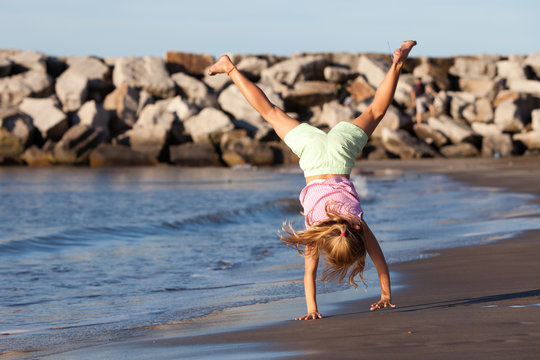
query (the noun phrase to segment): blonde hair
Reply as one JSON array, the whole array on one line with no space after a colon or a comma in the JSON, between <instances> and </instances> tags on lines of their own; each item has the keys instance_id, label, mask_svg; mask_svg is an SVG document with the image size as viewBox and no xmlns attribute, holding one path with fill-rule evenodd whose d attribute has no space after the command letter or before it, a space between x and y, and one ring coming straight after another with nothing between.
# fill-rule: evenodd
<instances>
[{"instance_id":1,"label":"blonde hair","mask_svg":"<svg viewBox=\"0 0 540 360\"><path fill-rule=\"evenodd\" d=\"M358 274L361 281L366 285L362 275L365 265L366 249L364 241L364 230L366 226L365 222L349 212L342 214L337 211L334 203L327 203L324 208L328 218L312 225L306 215L307 230L295 231L290 223L284 223L282 230L284 234L279 234L282 241L288 246L295 247L301 255L319 257L322 251L325 255L327 265L323 272L322 280L336 280L341 283L350 271L348 278L348 283L355 288L358 286L354 279Z\"/></svg>"}]
</instances>

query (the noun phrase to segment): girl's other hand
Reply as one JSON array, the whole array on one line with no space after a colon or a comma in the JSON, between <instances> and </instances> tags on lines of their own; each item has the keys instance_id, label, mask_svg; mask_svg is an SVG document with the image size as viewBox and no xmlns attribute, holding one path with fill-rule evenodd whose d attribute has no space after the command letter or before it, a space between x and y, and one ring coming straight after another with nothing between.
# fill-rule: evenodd
<instances>
[{"instance_id":1,"label":"girl's other hand","mask_svg":"<svg viewBox=\"0 0 540 360\"><path fill-rule=\"evenodd\" d=\"M311 320L322 319L322 315L320 313L316 312L312 312L303 316L295 318L295 320Z\"/></svg>"},{"instance_id":2,"label":"girl's other hand","mask_svg":"<svg viewBox=\"0 0 540 360\"><path fill-rule=\"evenodd\" d=\"M390 299L382 299L377 302L372 304L370 308L371 311L374 311L379 309L388 308L393 308L397 307L393 304L392 304Z\"/></svg>"}]
</instances>

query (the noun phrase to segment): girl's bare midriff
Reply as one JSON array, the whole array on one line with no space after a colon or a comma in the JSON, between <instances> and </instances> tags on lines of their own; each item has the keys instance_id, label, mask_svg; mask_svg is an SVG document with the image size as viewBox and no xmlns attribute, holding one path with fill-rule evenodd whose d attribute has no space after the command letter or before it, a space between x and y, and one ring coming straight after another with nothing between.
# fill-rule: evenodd
<instances>
[{"instance_id":1,"label":"girl's bare midriff","mask_svg":"<svg viewBox=\"0 0 540 360\"><path fill-rule=\"evenodd\" d=\"M324 174L322 175L317 175L306 177L306 184L309 184L311 181L321 179L326 179L334 177L343 177L349 179L349 175L347 174Z\"/></svg>"}]
</instances>

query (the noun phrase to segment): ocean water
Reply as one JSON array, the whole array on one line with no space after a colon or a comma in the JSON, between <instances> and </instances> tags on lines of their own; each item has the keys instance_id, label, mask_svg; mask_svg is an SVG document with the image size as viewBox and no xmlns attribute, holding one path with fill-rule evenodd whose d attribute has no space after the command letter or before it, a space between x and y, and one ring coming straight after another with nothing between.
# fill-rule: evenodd
<instances>
[{"instance_id":1,"label":"ocean water","mask_svg":"<svg viewBox=\"0 0 540 360\"><path fill-rule=\"evenodd\" d=\"M199 317L222 309L303 296L303 259L292 249L281 244L276 233L286 219L297 228L304 226L298 196L304 184L302 174L296 169L267 170L210 168L186 169L170 167L103 169L77 168L36 169L0 167L0 351L30 350L79 343L100 343L125 330L172 323ZM366 220L379 240L389 263L421 258L429 250L487 242L511 236L517 232L540 227L539 219L528 215L540 213L539 206L531 204L529 195L503 193L493 188L472 188L439 175L400 173L387 176L352 176L361 198ZM346 285L326 284L318 288L324 292L341 291ZM366 277L376 280L373 266L368 264Z\"/></svg>"}]
</instances>

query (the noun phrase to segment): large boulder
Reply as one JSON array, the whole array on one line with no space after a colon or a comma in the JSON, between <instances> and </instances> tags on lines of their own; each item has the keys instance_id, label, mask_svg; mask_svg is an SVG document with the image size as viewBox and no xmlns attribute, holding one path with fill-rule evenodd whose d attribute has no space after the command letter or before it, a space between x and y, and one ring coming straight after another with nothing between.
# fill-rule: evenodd
<instances>
[{"instance_id":1,"label":"large boulder","mask_svg":"<svg viewBox=\"0 0 540 360\"><path fill-rule=\"evenodd\" d=\"M224 134L221 139L220 144L223 161L229 166L234 166L247 164L256 165L270 165L274 163L274 152L271 147L264 143L259 142L245 135L245 131L240 130Z\"/></svg>"},{"instance_id":2,"label":"large boulder","mask_svg":"<svg viewBox=\"0 0 540 360\"><path fill-rule=\"evenodd\" d=\"M440 150L443 155L448 158L476 157L480 154L477 148L473 145L469 143L466 142L462 143L444 146Z\"/></svg>"},{"instance_id":3,"label":"large boulder","mask_svg":"<svg viewBox=\"0 0 540 360\"><path fill-rule=\"evenodd\" d=\"M321 114L317 117L318 121L313 125L320 126L326 126L332 128L340 122L345 121L352 121L355 115L353 111L350 107L342 105L336 100L323 104Z\"/></svg>"},{"instance_id":4,"label":"large boulder","mask_svg":"<svg viewBox=\"0 0 540 360\"><path fill-rule=\"evenodd\" d=\"M0 108L0 127L6 130L14 137L20 140L24 148L31 144L39 141L39 131L32 125L32 119L28 115L21 112L14 108Z\"/></svg>"},{"instance_id":5,"label":"large boulder","mask_svg":"<svg viewBox=\"0 0 540 360\"><path fill-rule=\"evenodd\" d=\"M63 72L57 80L55 86L57 95L63 106L64 112L75 111L79 109L86 99L89 89L98 89L102 87L110 77L110 72L109 67L100 60L93 57L86 56L84 57L76 57L68 58L67 62L69 66L67 70Z\"/></svg>"},{"instance_id":6,"label":"large boulder","mask_svg":"<svg viewBox=\"0 0 540 360\"><path fill-rule=\"evenodd\" d=\"M392 105L390 105L381 121L372 133L371 137L378 138L382 137L382 129L387 128L393 130L404 129L412 127L412 122L410 118L402 114L399 109Z\"/></svg>"},{"instance_id":7,"label":"large boulder","mask_svg":"<svg viewBox=\"0 0 540 360\"><path fill-rule=\"evenodd\" d=\"M0 128L0 163L4 162L4 159L15 159L19 157L23 152L25 148L24 140L17 137L4 128Z\"/></svg>"},{"instance_id":8,"label":"large boulder","mask_svg":"<svg viewBox=\"0 0 540 360\"><path fill-rule=\"evenodd\" d=\"M101 143L97 148L90 152L89 159L89 163L91 167L124 166L145 166L157 164L157 160L153 157L137 151L125 146L121 146Z\"/></svg>"},{"instance_id":9,"label":"large boulder","mask_svg":"<svg viewBox=\"0 0 540 360\"><path fill-rule=\"evenodd\" d=\"M286 108L299 109L323 104L337 97L337 89L335 84L321 81L300 81L295 83L293 88L284 92L282 95Z\"/></svg>"},{"instance_id":10,"label":"large boulder","mask_svg":"<svg viewBox=\"0 0 540 360\"><path fill-rule=\"evenodd\" d=\"M364 75L369 84L375 88L377 88L380 84L384 78L390 66L390 62L382 60L381 58L363 55L359 59L356 71L362 75Z\"/></svg>"},{"instance_id":11,"label":"large boulder","mask_svg":"<svg viewBox=\"0 0 540 360\"><path fill-rule=\"evenodd\" d=\"M188 134L190 134L192 138L195 142L206 142L209 136L227 132L233 129L234 125L226 114L221 111L214 108L205 108L198 114L189 118L188 120L184 122L184 126Z\"/></svg>"},{"instance_id":12,"label":"large boulder","mask_svg":"<svg viewBox=\"0 0 540 360\"><path fill-rule=\"evenodd\" d=\"M496 59L491 59L487 57L458 57L454 59L454 65L449 69L449 73L457 77L480 80L487 80L495 78L496 74Z\"/></svg>"},{"instance_id":13,"label":"large boulder","mask_svg":"<svg viewBox=\"0 0 540 360\"><path fill-rule=\"evenodd\" d=\"M426 143L414 137L404 130L394 130L387 128L382 128L382 143L387 151L396 155L403 159L419 158L424 157L435 157L439 156L437 152Z\"/></svg>"},{"instance_id":14,"label":"large boulder","mask_svg":"<svg viewBox=\"0 0 540 360\"><path fill-rule=\"evenodd\" d=\"M507 60L501 60L496 63L497 71L497 77L500 78L510 80L526 80L527 78L524 66L522 62Z\"/></svg>"},{"instance_id":15,"label":"large boulder","mask_svg":"<svg viewBox=\"0 0 540 360\"><path fill-rule=\"evenodd\" d=\"M57 161L62 164L83 164L88 163L89 153L101 143L105 141L105 136L102 130L98 128L93 128L87 125L81 124L73 126L67 131L59 142L54 146L54 155Z\"/></svg>"},{"instance_id":16,"label":"large boulder","mask_svg":"<svg viewBox=\"0 0 540 360\"><path fill-rule=\"evenodd\" d=\"M421 78L424 83L434 83L441 90L448 90L450 87L450 82L447 75L442 71L441 67L437 66L431 62L426 58L422 58L422 63L414 68L413 73L414 78Z\"/></svg>"},{"instance_id":17,"label":"large boulder","mask_svg":"<svg viewBox=\"0 0 540 360\"><path fill-rule=\"evenodd\" d=\"M172 75L172 79L186 96L188 101L194 104L200 108L211 107L216 107L217 101L215 94L210 92L208 87L205 84L205 83L195 78L184 73L180 72Z\"/></svg>"},{"instance_id":18,"label":"large boulder","mask_svg":"<svg viewBox=\"0 0 540 360\"><path fill-rule=\"evenodd\" d=\"M532 131L531 131L524 133L518 133L513 135L512 137L514 141L518 141L522 143L530 150L539 150L540 148L540 131L536 130Z\"/></svg>"},{"instance_id":19,"label":"large boulder","mask_svg":"<svg viewBox=\"0 0 540 360\"><path fill-rule=\"evenodd\" d=\"M524 64L525 65L530 67L535 73L538 78L540 78L540 51L538 51L531 54L525 59Z\"/></svg>"},{"instance_id":20,"label":"large boulder","mask_svg":"<svg viewBox=\"0 0 540 360\"><path fill-rule=\"evenodd\" d=\"M167 51L165 55L165 60L167 64L167 67L171 73L182 72L186 72L198 76L205 75L206 69L214 63L214 59L211 55L205 54L201 54L182 52L171 51Z\"/></svg>"},{"instance_id":21,"label":"large boulder","mask_svg":"<svg viewBox=\"0 0 540 360\"><path fill-rule=\"evenodd\" d=\"M452 141L452 143L457 144L467 141L475 142L478 137L470 127L462 123L458 122L451 118L444 115L437 118L435 117L430 117L428 120L428 125L435 130L440 132Z\"/></svg>"},{"instance_id":22,"label":"large boulder","mask_svg":"<svg viewBox=\"0 0 540 360\"><path fill-rule=\"evenodd\" d=\"M298 81L303 80L324 80L324 69L328 64L328 60L322 56L313 56L309 55L306 56L291 58L278 63L266 69L261 72L261 81L272 84L275 80L276 81L292 86Z\"/></svg>"},{"instance_id":23,"label":"large boulder","mask_svg":"<svg viewBox=\"0 0 540 360\"><path fill-rule=\"evenodd\" d=\"M211 87L215 93L219 93L227 87L232 83L232 80L225 74L212 75L211 77L207 72L202 80L210 89Z\"/></svg>"},{"instance_id":24,"label":"large boulder","mask_svg":"<svg viewBox=\"0 0 540 360\"><path fill-rule=\"evenodd\" d=\"M523 116L520 109L519 105L514 101L511 100L500 103L497 107L495 111L494 117L494 121L501 131L507 132L514 133L520 132L524 127Z\"/></svg>"},{"instance_id":25,"label":"large boulder","mask_svg":"<svg viewBox=\"0 0 540 360\"><path fill-rule=\"evenodd\" d=\"M445 145L449 142L448 138L438 131L437 131L432 128L427 124L422 123L418 123L413 125L413 130L417 137L425 142L430 145L434 145L439 148Z\"/></svg>"},{"instance_id":26,"label":"large boulder","mask_svg":"<svg viewBox=\"0 0 540 360\"><path fill-rule=\"evenodd\" d=\"M488 123L477 122L473 122L471 125L472 130L483 137L497 137L497 136L502 134L502 132L496 124Z\"/></svg>"},{"instance_id":27,"label":"large boulder","mask_svg":"<svg viewBox=\"0 0 540 360\"><path fill-rule=\"evenodd\" d=\"M447 92L451 99L450 102L450 115L455 119L461 119L465 118L463 111L469 106L474 104L476 98L474 94L465 92Z\"/></svg>"},{"instance_id":28,"label":"large boulder","mask_svg":"<svg viewBox=\"0 0 540 360\"><path fill-rule=\"evenodd\" d=\"M183 122L199 112L199 109L195 106L183 99L179 96L176 96L169 102L166 109L171 113L175 114L178 119Z\"/></svg>"},{"instance_id":29,"label":"large boulder","mask_svg":"<svg viewBox=\"0 0 540 360\"><path fill-rule=\"evenodd\" d=\"M487 157L498 156L510 156L514 151L514 144L510 135L501 133L499 134L495 134L484 136L482 140L482 155Z\"/></svg>"},{"instance_id":30,"label":"large boulder","mask_svg":"<svg viewBox=\"0 0 540 360\"><path fill-rule=\"evenodd\" d=\"M21 110L32 118L34 126L40 131L43 138L50 139L57 142L63 135L69 127L68 119L65 113L58 108L55 99L41 99L27 98L18 106Z\"/></svg>"},{"instance_id":31,"label":"large boulder","mask_svg":"<svg viewBox=\"0 0 540 360\"><path fill-rule=\"evenodd\" d=\"M336 83L343 83L352 77L353 73L348 67L338 66L326 66L323 73L324 75L324 79L329 82Z\"/></svg>"},{"instance_id":32,"label":"large boulder","mask_svg":"<svg viewBox=\"0 0 540 360\"><path fill-rule=\"evenodd\" d=\"M119 58L116 62L113 73L113 83L117 88L125 84L132 87L145 90L157 97L164 98L168 98L175 95L175 84L169 75L165 66L165 62L161 59L154 57L146 57L140 58L130 57L128 58Z\"/></svg>"},{"instance_id":33,"label":"large boulder","mask_svg":"<svg viewBox=\"0 0 540 360\"><path fill-rule=\"evenodd\" d=\"M49 166L57 162L56 161L52 152L46 149L42 149L36 146L37 145L32 145L22 154L20 158L29 166L36 167Z\"/></svg>"},{"instance_id":34,"label":"large boulder","mask_svg":"<svg viewBox=\"0 0 540 360\"><path fill-rule=\"evenodd\" d=\"M0 57L0 77L2 77L6 76L10 74L12 69L12 63L9 59L2 57Z\"/></svg>"},{"instance_id":35,"label":"large boulder","mask_svg":"<svg viewBox=\"0 0 540 360\"><path fill-rule=\"evenodd\" d=\"M11 76L0 78L0 106L4 107L18 105L26 98L32 96L36 96L36 97L48 95L51 91L53 82L50 76L44 71L31 69L31 70Z\"/></svg>"},{"instance_id":36,"label":"large boulder","mask_svg":"<svg viewBox=\"0 0 540 360\"><path fill-rule=\"evenodd\" d=\"M220 158L214 147L214 145L208 142L204 142L202 143L187 143L170 147L170 161L176 165L187 166L221 166Z\"/></svg>"},{"instance_id":37,"label":"large boulder","mask_svg":"<svg viewBox=\"0 0 540 360\"><path fill-rule=\"evenodd\" d=\"M240 61L236 66L242 73L251 78L255 80L259 79L263 71L269 67L269 63L268 59L255 56L247 56Z\"/></svg>"},{"instance_id":38,"label":"large boulder","mask_svg":"<svg viewBox=\"0 0 540 360\"><path fill-rule=\"evenodd\" d=\"M493 107L489 99L485 98L480 98L475 101L474 107L474 120L472 121L479 122L483 122L488 123L492 122L494 118L494 114Z\"/></svg>"},{"instance_id":39,"label":"large boulder","mask_svg":"<svg viewBox=\"0 0 540 360\"><path fill-rule=\"evenodd\" d=\"M493 80L486 79L482 80L476 79L460 78L459 83L460 88L463 92L473 94L476 98L485 97L492 98L495 96L497 88L497 82Z\"/></svg>"},{"instance_id":40,"label":"large boulder","mask_svg":"<svg viewBox=\"0 0 540 360\"><path fill-rule=\"evenodd\" d=\"M119 133L128 129L132 128L141 112L145 106L151 104L154 100L150 93L144 90L141 91L124 83L109 94L106 97L103 104L104 109L115 114L111 120L111 124L110 128L113 134Z\"/></svg>"},{"instance_id":41,"label":"large boulder","mask_svg":"<svg viewBox=\"0 0 540 360\"><path fill-rule=\"evenodd\" d=\"M415 83L415 79L413 75L409 74L402 74L396 87L394 95L394 101L403 107L406 108L413 104L410 102L412 101L411 94L413 90Z\"/></svg>"},{"instance_id":42,"label":"large boulder","mask_svg":"<svg viewBox=\"0 0 540 360\"><path fill-rule=\"evenodd\" d=\"M371 98L375 95L376 88L369 84L364 76L358 76L350 85L348 89L353 100L359 103Z\"/></svg>"},{"instance_id":43,"label":"large boulder","mask_svg":"<svg viewBox=\"0 0 540 360\"><path fill-rule=\"evenodd\" d=\"M540 97L540 81L534 80L513 80L509 82L508 86L510 90L517 93L521 93L530 94L535 96Z\"/></svg>"},{"instance_id":44,"label":"large boulder","mask_svg":"<svg viewBox=\"0 0 540 360\"><path fill-rule=\"evenodd\" d=\"M247 130L257 138L261 138L267 135L272 129L272 128L247 101L236 86L229 86L219 95L218 102L222 109L233 116L236 125ZM268 86L264 84L258 84L271 103L280 108L284 107L283 99Z\"/></svg>"},{"instance_id":45,"label":"large boulder","mask_svg":"<svg viewBox=\"0 0 540 360\"><path fill-rule=\"evenodd\" d=\"M531 119L532 129L535 131L540 131L540 109L536 109L531 112Z\"/></svg>"},{"instance_id":46,"label":"large boulder","mask_svg":"<svg viewBox=\"0 0 540 360\"><path fill-rule=\"evenodd\" d=\"M85 103L79 110L74 118L74 123L78 123L82 124L87 125L94 128L100 128L103 132L105 138L109 138L110 134L109 129L110 113L104 109L102 105L98 103L94 100L92 100Z\"/></svg>"}]
</instances>

